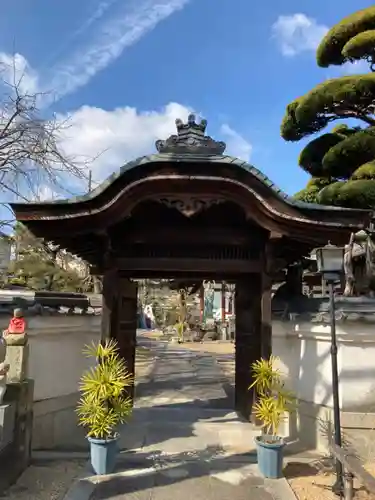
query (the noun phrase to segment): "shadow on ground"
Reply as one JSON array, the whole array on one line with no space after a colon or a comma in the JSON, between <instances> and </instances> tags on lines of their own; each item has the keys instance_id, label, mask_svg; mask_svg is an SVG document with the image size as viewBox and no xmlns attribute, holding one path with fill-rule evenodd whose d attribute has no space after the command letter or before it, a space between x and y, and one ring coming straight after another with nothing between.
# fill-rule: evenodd
<instances>
[{"instance_id":1,"label":"shadow on ground","mask_svg":"<svg viewBox=\"0 0 375 500\"><path fill-rule=\"evenodd\" d=\"M260 500L270 500L274 498L257 472L254 438L258 431L234 412L234 393L232 385L226 380L212 354L186 353L172 347L159 345L158 350L154 350L157 360L149 375L138 383L136 389L136 402L131 421L121 429L121 459L115 474L101 478L91 500L136 498L140 500L199 499L219 500L230 497L240 500L254 497Z\"/></svg>"},{"instance_id":2,"label":"shadow on ground","mask_svg":"<svg viewBox=\"0 0 375 500\"><path fill-rule=\"evenodd\" d=\"M157 451L151 456L147 454L129 454L121 460L115 475L103 477L97 486L91 500L100 500L129 498L161 500L178 499L213 499L218 500L230 498L235 493L235 499L255 498L259 500L270 500L274 498L267 488L266 481L257 475L255 453L226 456L220 447L208 447L204 450L187 453L179 453L173 456L165 457L162 450Z\"/></svg>"}]
</instances>

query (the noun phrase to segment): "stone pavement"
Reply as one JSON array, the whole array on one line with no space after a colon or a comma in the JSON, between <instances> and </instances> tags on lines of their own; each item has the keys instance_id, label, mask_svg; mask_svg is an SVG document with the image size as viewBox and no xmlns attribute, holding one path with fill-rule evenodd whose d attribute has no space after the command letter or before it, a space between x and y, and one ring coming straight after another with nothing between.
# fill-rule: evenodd
<instances>
[{"instance_id":1,"label":"stone pavement","mask_svg":"<svg viewBox=\"0 0 375 500\"><path fill-rule=\"evenodd\" d=\"M265 480L258 474L254 446L254 438L259 432L250 424L241 420L233 410L233 389L226 381L219 367L211 355L186 350L160 342L140 339L139 343L151 346L155 354L155 363L147 378L138 382L136 389L136 402L132 419L121 431L122 436L120 444L122 451L116 472L110 476L80 480L83 488L90 482L98 481L95 488L89 488L92 492L90 500L176 500L224 499L243 500L253 498L259 500L289 500L294 498L285 480Z\"/></svg>"}]
</instances>

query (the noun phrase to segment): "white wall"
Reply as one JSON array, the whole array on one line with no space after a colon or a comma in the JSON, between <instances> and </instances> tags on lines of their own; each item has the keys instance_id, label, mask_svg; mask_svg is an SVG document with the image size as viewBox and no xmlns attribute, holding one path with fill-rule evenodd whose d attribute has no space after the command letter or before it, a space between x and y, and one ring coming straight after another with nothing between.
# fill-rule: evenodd
<instances>
[{"instance_id":1,"label":"white wall","mask_svg":"<svg viewBox=\"0 0 375 500\"><path fill-rule=\"evenodd\" d=\"M333 430L332 397L332 378L330 348L330 326L322 323L307 323L273 321L273 354L280 358L281 370L287 375L287 385L297 396L299 403L296 413L291 414L281 433L289 439L296 451L316 449L327 453ZM375 327L363 321L337 322L337 335L341 423L344 435L344 442L367 460L373 460L375 456Z\"/></svg>"},{"instance_id":2,"label":"white wall","mask_svg":"<svg viewBox=\"0 0 375 500\"><path fill-rule=\"evenodd\" d=\"M59 316L42 319L38 318L30 321L28 326L30 350L29 367L29 377L35 380L34 393L34 401L42 400L64 396L77 392L80 378L83 372L93 364L95 360L90 360L83 355L84 346L100 340L100 316Z\"/></svg>"},{"instance_id":3,"label":"white wall","mask_svg":"<svg viewBox=\"0 0 375 500\"><path fill-rule=\"evenodd\" d=\"M77 425L76 407L79 396L79 381L83 371L96 361L87 359L82 353L84 346L100 340L100 330L101 316L57 315L59 316L35 317L31 318L28 323L28 329L30 352L28 377L34 379L34 416L32 445L34 449L75 449L86 448L87 443L83 429ZM3 320L5 324L0 324L5 329L7 320Z\"/></svg>"},{"instance_id":4,"label":"white wall","mask_svg":"<svg viewBox=\"0 0 375 500\"><path fill-rule=\"evenodd\" d=\"M296 393L298 397L306 401L325 406L332 407L332 378L330 348L331 344L330 335L330 326L325 324L274 321L273 326L273 353L280 358L283 372L288 376L288 384ZM375 411L375 329L373 325L358 321L352 322L337 323L338 360L340 391L340 403L342 411L354 411L360 408L367 411Z\"/></svg>"},{"instance_id":5,"label":"white wall","mask_svg":"<svg viewBox=\"0 0 375 500\"><path fill-rule=\"evenodd\" d=\"M62 315L28 317L27 328L30 349L29 368L28 378L35 379L34 400L38 400L61 396L73 393L78 390L78 383L82 372L90 366L90 362L82 353L84 346L100 340L100 332L101 316L87 315ZM4 329L8 326L9 318L0 316L0 328Z\"/></svg>"},{"instance_id":6,"label":"white wall","mask_svg":"<svg viewBox=\"0 0 375 500\"><path fill-rule=\"evenodd\" d=\"M83 346L100 339L101 316L73 316L62 315L56 316L31 318L28 327L30 348L29 377L35 379L34 408L34 448L63 448L86 447L83 430L77 427L75 409L78 396L78 383L83 371L89 367L89 363L82 353ZM322 423L332 421L332 383L330 349L330 328L324 324L273 321L273 353L280 358L282 371L287 375L287 383L300 400L298 415L292 418L284 434L300 442L303 448L327 450L327 440L321 431ZM368 429L375 429L375 329L370 323L346 321L337 323L338 359L340 375L340 393L343 427L349 428L358 443L358 438L362 439L362 449L368 447ZM370 441L375 443L375 436L372 432Z\"/></svg>"}]
</instances>

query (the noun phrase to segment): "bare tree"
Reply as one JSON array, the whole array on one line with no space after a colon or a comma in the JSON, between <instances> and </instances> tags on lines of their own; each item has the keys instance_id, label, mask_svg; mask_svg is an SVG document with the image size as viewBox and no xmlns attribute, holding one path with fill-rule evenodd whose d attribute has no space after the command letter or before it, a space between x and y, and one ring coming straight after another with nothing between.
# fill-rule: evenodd
<instances>
[{"instance_id":1,"label":"bare tree","mask_svg":"<svg viewBox=\"0 0 375 500\"><path fill-rule=\"evenodd\" d=\"M0 66L0 190L8 200L15 199L27 201L40 199L40 192L41 186L51 191L66 191L66 185L75 180L80 179L84 180L87 186L88 168L89 160L73 158L68 156L61 148L62 139L69 125L68 121L60 121L55 115L44 117L38 106L43 99L43 94L29 92L23 84L24 75L20 75L13 60L13 71L4 64ZM13 73L13 80L6 77Z\"/></svg>"},{"instance_id":2,"label":"bare tree","mask_svg":"<svg viewBox=\"0 0 375 500\"><path fill-rule=\"evenodd\" d=\"M2 210L0 217L0 229L14 226L14 215L7 202L18 200L23 201L38 201L48 197L52 198L54 193L71 195L72 186L80 182L83 192L92 181L89 166L95 158L70 157L61 147L69 125L69 120L61 120L47 110L41 110L41 105L49 96L37 91L35 85L28 85L29 76L25 73L25 68L21 71L16 56L11 60L0 63L0 206ZM64 270L58 257L66 256L63 250L52 250L47 242L40 242L40 248L46 261L50 262ZM87 265L86 280L89 287L93 279L90 275L90 270Z\"/></svg>"}]
</instances>

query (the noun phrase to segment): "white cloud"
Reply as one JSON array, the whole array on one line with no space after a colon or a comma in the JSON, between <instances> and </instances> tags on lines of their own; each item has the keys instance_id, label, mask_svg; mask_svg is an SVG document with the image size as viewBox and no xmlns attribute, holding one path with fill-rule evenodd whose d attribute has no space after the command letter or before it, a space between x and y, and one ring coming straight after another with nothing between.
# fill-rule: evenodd
<instances>
[{"instance_id":1,"label":"white cloud","mask_svg":"<svg viewBox=\"0 0 375 500\"><path fill-rule=\"evenodd\" d=\"M279 16L276 22L272 26L272 35L276 40L283 55L290 57L305 51L315 51L321 40L328 30L327 26L318 23L315 19L308 17L302 13L296 13L292 15L283 15Z\"/></svg>"},{"instance_id":2,"label":"white cloud","mask_svg":"<svg viewBox=\"0 0 375 500\"><path fill-rule=\"evenodd\" d=\"M226 124L223 124L220 130L224 137L223 137L226 141L227 147L226 152L231 155L239 158L245 161L249 161L251 155L252 149L252 145L241 135Z\"/></svg>"},{"instance_id":3,"label":"white cloud","mask_svg":"<svg viewBox=\"0 0 375 500\"><path fill-rule=\"evenodd\" d=\"M39 78L35 70L30 65L24 56L18 53L11 55L0 51L0 73L4 81L12 85L17 85L21 93L32 95L39 91Z\"/></svg>"},{"instance_id":4,"label":"white cloud","mask_svg":"<svg viewBox=\"0 0 375 500\"><path fill-rule=\"evenodd\" d=\"M125 163L143 155L155 153L155 141L159 139L165 139L176 132L175 119L180 118L185 122L192 109L179 103L171 102L162 109L157 111L140 111L135 108L129 107L119 108L109 111L94 107L84 106L67 116L60 116L59 119L64 120L68 119L69 126L60 145L66 154L72 157L95 158L91 166L93 173L94 184L102 181L113 172L118 170ZM252 150L251 144L238 133L226 124L222 124L220 131L221 137L217 137L217 141L223 139L227 144L227 153L248 161Z\"/></svg>"},{"instance_id":5,"label":"white cloud","mask_svg":"<svg viewBox=\"0 0 375 500\"><path fill-rule=\"evenodd\" d=\"M143 112L131 107L118 108L110 111L95 107L84 106L67 116L61 116L57 119L68 120L69 125L66 130L61 145L64 152L71 157L95 158L92 164L93 179L98 182L102 181L114 171L119 169L123 164L140 156L156 152L155 141L159 139L165 139L176 132L175 119L180 118L185 121L192 109L177 103L170 103L159 111L151 111Z\"/></svg>"},{"instance_id":6,"label":"white cloud","mask_svg":"<svg viewBox=\"0 0 375 500\"><path fill-rule=\"evenodd\" d=\"M125 163L143 155L156 152L155 141L159 139L165 139L176 132L175 119L179 118L185 121L192 109L179 103L171 102L160 110L140 111L133 107L122 107L111 110L107 110L97 107L84 106L67 114L55 116L63 124L59 132L59 145L65 157L89 164L93 172L94 185L102 181ZM16 54L14 59L7 54L0 53L0 63L4 64L3 71L7 72L5 76L9 77L15 73L21 82L22 90L30 93L38 91L39 76L31 67L27 60L21 54ZM227 141L227 153L247 161L249 160L252 148L249 142L227 124L223 124L220 129L222 136L217 138ZM63 193L59 193L58 186L52 190L42 178L35 184L41 186L31 194L27 190L27 197L42 200L61 197ZM86 190L86 186L72 178L68 188L77 191Z\"/></svg>"},{"instance_id":7,"label":"white cloud","mask_svg":"<svg viewBox=\"0 0 375 500\"><path fill-rule=\"evenodd\" d=\"M81 47L51 69L53 77L44 82L44 90L55 92L57 98L72 92L78 88L87 84L97 73L105 68L122 54L125 49L135 44L144 36L152 30L162 21L184 7L189 0L134 0L130 2L126 2L123 11L100 25L86 45Z\"/></svg>"},{"instance_id":8,"label":"white cloud","mask_svg":"<svg viewBox=\"0 0 375 500\"><path fill-rule=\"evenodd\" d=\"M30 197L30 201L36 201L41 202L49 200L55 200L63 197L61 193L58 193L56 189L54 187L44 184L42 184L38 186L34 193L31 193Z\"/></svg>"}]
</instances>

